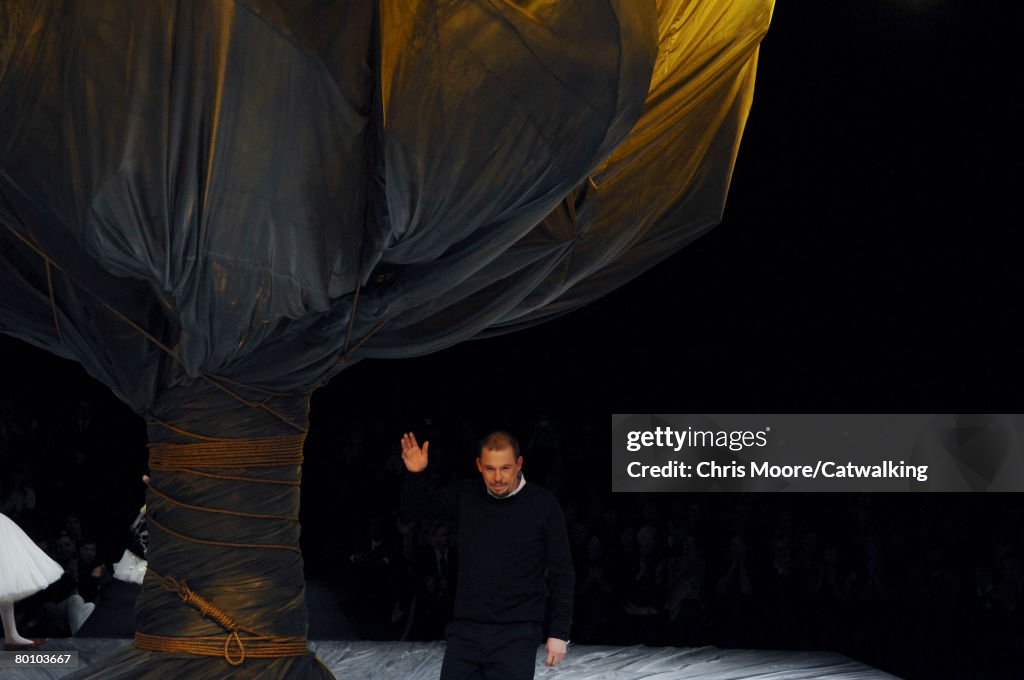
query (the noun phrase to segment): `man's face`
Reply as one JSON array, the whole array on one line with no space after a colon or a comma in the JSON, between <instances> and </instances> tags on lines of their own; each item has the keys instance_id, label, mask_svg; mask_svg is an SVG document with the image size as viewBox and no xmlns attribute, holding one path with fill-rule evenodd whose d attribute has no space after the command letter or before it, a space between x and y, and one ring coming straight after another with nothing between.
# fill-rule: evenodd
<instances>
[{"instance_id":1,"label":"man's face","mask_svg":"<svg viewBox=\"0 0 1024 680\"><path fill-rule=\"evenodd\" d=\"M58 539L56 551L59 559L64 560L72 558L75 554L75 548L74 543L70 537L63 535Z\"/></svg>"},{"instance_id":2,"label":"man's face","mask_svg":"<svg viewBox=\"0 0 1024 680\"><path fill-rule=\"evenodd\" d=\"M522 456L516 458L513 449L509 447L500 449L482 449L476 463L485 484L489 491L494 495L500 497L506 496L518 486L518 476L522 466L523 460Z\"/></svg>"}]
</instances>

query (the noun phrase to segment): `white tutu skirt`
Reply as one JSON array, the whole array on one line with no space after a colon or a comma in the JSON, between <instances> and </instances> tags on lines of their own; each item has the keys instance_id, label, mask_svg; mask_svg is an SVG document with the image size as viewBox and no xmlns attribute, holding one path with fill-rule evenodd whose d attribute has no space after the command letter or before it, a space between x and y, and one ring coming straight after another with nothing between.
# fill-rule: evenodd
<instances>
[{"instance_id":1,"label":"white tutu skirt","mask_svg":"<svg viewBox=\"0 0 1024 680\"><path fill-rule=\"evenodd\" d=\"M53 560L30 539L15 522L0 512L0 601L16 602L43 589L60 578L64 571L60 565Z\"/></svg>"}]
</instances>

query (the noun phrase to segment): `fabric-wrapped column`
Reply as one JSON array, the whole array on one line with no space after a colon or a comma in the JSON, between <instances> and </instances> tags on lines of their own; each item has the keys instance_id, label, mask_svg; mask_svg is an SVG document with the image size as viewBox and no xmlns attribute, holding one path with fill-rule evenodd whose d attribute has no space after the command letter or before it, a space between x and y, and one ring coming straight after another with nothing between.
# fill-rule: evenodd
<instances>
[{"instance_id":1,"label":"fabric-wrapped column","mask_svg":"<svg viewBox=\"0 0 1024 680\"><path fill-rule=\"evenodd\" d=\"M236 666L248 659L305 655L305 616L298 518L303 435L255 439L198 441L194 443L155 443L150 446L149 530L166 536L153 544L148 555L150 566L139 611L135 646L145 650L219 656ZM210 554L197 565L193 560L198 548ZM268 606L275 615L265 617Z\"/></svg>"},{"instance_id":2,"label":"fabric-wrapped column","mask_svg":"<svg viewBox=\"0 0 1024 680\"><path fill-rule=\"evenodd\" d=\"M253 395L241 386L198 380L167 395L167 406L149 417L150 482L147 492L147 519L149 526L148 568L136 608L136 635L134 645L75 678L331 678L331 674L306 647L307 618L299 519L301 468L309 395Z\"/></svg>"}]
</instances>

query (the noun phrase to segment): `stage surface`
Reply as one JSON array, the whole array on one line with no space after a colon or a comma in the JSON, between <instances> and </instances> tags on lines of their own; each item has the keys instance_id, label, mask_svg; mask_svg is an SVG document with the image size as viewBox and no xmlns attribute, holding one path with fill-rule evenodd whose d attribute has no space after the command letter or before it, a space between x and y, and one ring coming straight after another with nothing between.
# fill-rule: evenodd
<instances>
[{"instance_id":1,"label":"stage surface","mask_svg":"<svg viewBox=\"0 0 1024 680\"><path fill-rule=\"evenodd\" d=\"M652 647L572 646L565 661L554 669L546 667L539 647L536 680L811 680L864 680L896 677L834 653L720 649L713 647L691 648ZM444 647L442 642L310 641L309 646L338 679L383 680L435 680L439 674ZM75 638L50 640L40 652L79 651L79 667L85 667L131 644L131 640ZM65 677L72 669L4 669L2 676L7 680L36 680Z\"/></svg>"}]
</instances>

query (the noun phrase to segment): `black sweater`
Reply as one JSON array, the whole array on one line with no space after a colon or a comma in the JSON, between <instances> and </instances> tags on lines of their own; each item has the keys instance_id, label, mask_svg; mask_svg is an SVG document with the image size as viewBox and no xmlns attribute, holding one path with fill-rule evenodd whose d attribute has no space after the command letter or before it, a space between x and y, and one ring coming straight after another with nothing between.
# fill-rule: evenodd
<instances>
[{"instance_id":1,"label":"black sweater","mask_svg":"<svg viewBox=\"0 0 1024 680\"><path fill-rule=\"evenodd\" d=\"M402 512L406 519L457 519L458 576L454 610L455 618L487 623L541 622L545 620L546 598L550 595L550 636L568 641L571 623L574 573L564 517L555 496L531 482L514 496L498 499L489 495L482 481L463 481L436 492L428 487L426 475L406 472L402 492Z\"/></svg>"}]
</instances>

